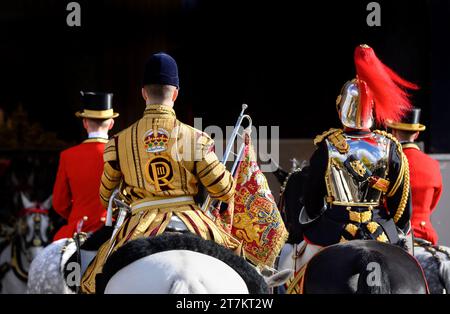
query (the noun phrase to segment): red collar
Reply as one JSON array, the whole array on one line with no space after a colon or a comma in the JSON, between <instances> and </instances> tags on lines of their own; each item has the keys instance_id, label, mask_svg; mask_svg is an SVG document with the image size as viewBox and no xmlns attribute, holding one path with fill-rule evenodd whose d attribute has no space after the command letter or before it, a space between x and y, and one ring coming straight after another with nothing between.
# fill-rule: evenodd
<instances>
[{"instance_id":1,"label":"red collar","mask_svg":"<svg viewBox=\"0 0 450 314\"><path fill-rule=\"evenodd\" d=\"M420 149L418 145L414 143L410 142L406 142L408 143L402 143L402 148L405 149L415 149L420 151Z\"/></svg>"}]
</instances>

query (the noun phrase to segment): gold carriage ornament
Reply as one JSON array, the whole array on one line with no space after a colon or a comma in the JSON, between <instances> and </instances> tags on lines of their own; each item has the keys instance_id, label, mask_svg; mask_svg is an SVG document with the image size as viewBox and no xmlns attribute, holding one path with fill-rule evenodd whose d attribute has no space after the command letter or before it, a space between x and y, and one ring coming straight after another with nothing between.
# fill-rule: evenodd
<instances>
[{"instance_id":1,"label":"gold carriage ornament","mask_svg":"<svg viewBox=\"0 0 450 314\"><path fill-rule=\"evenodd\" d=\"M233 163L230 171L233 177L235 177L238 165L242 158L244 151L246 145L245 136L251 136L252 120L249 115L244 113L249 106L243 103L241 112L234 127L233 131L229 139L228 138L226 149L220 162L226 166L227 162L231 155L232 155L236 158ZM212 213L214 209L219 208L222 202L220 201L214 200L208 195L206 199L201 208L201 210L207 214L211 219L215 220L216 218ZM243 140L236 151L232 151L238 138L239 139ZM245 119L248 123L248 127L244 129L242 125ZM239 131L242 126L242 132Z\"/></svg>"}]
</instances>

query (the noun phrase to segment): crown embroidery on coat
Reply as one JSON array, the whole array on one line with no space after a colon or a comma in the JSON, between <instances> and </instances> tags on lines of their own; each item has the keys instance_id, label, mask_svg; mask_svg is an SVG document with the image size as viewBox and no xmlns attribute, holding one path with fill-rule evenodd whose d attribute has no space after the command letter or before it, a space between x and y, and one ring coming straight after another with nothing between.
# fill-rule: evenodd
<instances>
[{"instance_id":1,"label":"crown embroidery on coat","mask_svg":"<svg viewBox=\"0 0 450 314\"><path fill-rule=\"evenodd\" d=\"M156 129L158 130L149 130L145 133L144 137L144 141L145 147L146 152L155 153L164 151L168 148L167 147L169 140L169 132L164 129L160 128Z\"/></svg>"}]
</instances>

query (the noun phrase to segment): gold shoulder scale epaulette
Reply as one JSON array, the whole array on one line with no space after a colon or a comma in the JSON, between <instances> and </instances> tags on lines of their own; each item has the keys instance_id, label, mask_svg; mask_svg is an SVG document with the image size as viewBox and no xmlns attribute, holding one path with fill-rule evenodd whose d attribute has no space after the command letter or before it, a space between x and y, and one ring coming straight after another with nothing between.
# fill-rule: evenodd
<instances>
[{"instance_id":1,"label":"gold shoulder scale epaulette","mask_svg":"<svg viewBox=\"0 0 450 314\"><path fill-rule=\"evenodd\" d=\"M349 148L349 146L343 134L343 130L341 129L333 129L333 128L317 136L314 140L314 145L317 145L316 146L320 143L325 139L328 139L331 143L339 152L344 154L348 152Z\"/></svg>"}]
</instances>

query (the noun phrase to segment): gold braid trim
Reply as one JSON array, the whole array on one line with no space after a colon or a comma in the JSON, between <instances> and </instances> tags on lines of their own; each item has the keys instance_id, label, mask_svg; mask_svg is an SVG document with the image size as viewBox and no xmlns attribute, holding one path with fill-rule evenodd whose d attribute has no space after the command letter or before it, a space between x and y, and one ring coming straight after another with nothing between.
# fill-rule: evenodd
<instances>
[{"instance_id":1,"label":"gold braid trim","mask_svg":"<svg viewBox=\"0 0 450 314\"><path fill-rule=\"evenodd\" d=\"M403 155L402 157L402 161L398 177L397 178L394 185L393 185L391 189L387 195L389 197L391 197L396 194L403 180L405 173L405 164L403 161Z\"/></svg>"},{"instance_id":2,"label":"gold braid trim","mask_svg":"<svg viewBox=\"0 0 450 314\"><path fill-rule=\"evenodd\" d=\"M404 182L401 198L399 205L399 206L394 217L394 222L396 223L399 221L403 214L406 207L409 195L410 183L410 176L408 160L406 156L402 153L402 161L405 165Z\"/></svg>"},{"instance_id":3,"label":"gold braid trim","mask_svg":"<svg viewBox=\"0 0 450 314\"><path fill-rule=\"evenodd\" d=\"M399 175L394 185L391 190L387 195L388 197L392 197L397 191L403 179L404 184L399 205L393 218L395 223L399 221L403 214L405 210L407 203L409 195L410 183L410 178L409 165L408 160L406 156L403 152L402 146L398 140L391 134L385 131L377 130L373 132L386 137L394 142L401 157L402 162Z\"/></svg>"},{"instance_id":4,"label":"gold braid trim","mask_svg":"<svg viewBox=\"0 0 450 314\"><path fill-rule=\"evenodd\" d=\"M293 279L289 282L287 284L287 294L302 294L302 283L305 273L307 265L305 263L295 275Z\"/></svg>"},{"instance_id":5,"label":"gold braid trim","mask_svg":"<svg viewBox=\"0 0 450 314\"><path fill-rule=\"evenodd\" d=\"M415 149L420 151L420 150L419 146L413 143L407 143L402 145L404 151L404 149L406 149L410 148Z\"/></svg>"}]
</instances>

